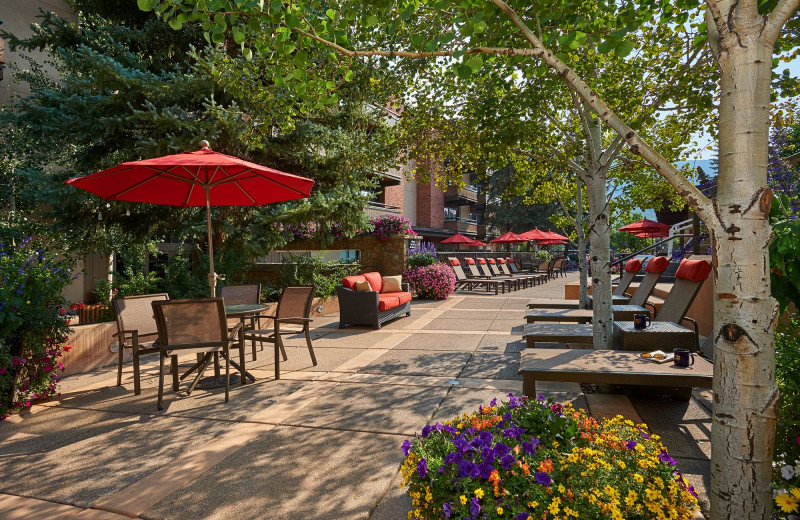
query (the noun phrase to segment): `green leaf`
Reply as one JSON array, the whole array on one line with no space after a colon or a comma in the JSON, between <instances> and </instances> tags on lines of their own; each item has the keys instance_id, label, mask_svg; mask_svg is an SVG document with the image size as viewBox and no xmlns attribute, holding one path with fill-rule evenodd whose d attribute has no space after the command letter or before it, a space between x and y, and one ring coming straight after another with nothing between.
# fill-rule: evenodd
<instances>
[{"instance_id":1,"label":"green leaf","mask_svg":"<svg viewBox=\"0 0 800 520\"><path fill-rule=\"evenodd\" d=\"M152 11L155 6L155 0L137 0L137 4L140 10L146 12Z\"/></svg>"},{"instance_id":2,"label":"green leaf","mask_svg":"<svg viewBox=\"0 0 800 520\"><path fill-rule=\"evenodd\" d=\"M286 13L285 17L284 18L286 24L290 29L299 26L300 22L300 21L299 17L298 17L292 13Z\"/></svg>"},{"instance_id":3,"label":"green leaf","mask_svg":"<svg viewBox=\"0 0 800 520\"><path fill-rule=\"evenodd\" d=\"M479 34L485 31L487 27L487 26L486 22L481 20L482 21L480 21L474 25L474 32L475 34Z\"/></svg>"},{"instance_id":4,"label":"green leaf","mask_svg":"<svg viewBox=\"0 0 800 520\"><path fill-rule=\"evenodd\" d=\"M349 82L352 81L353 77L353 72L352 70L348 70L344 77L345 81Z\"/></svg>"},{"instance_id":5,"label":"green leaf","mask_svg":"<svg viewBox=\"0 0 800 520\"><path fill-rule=\"evenodd\" d=\"M179 30L182 28L183 24L179 21L176 19L170 19L168 23L171 28L175 30Z\"/></svg>"},{"instance_id":6,"label":"green leaf","mask_svg":"<svg viewBox=\"0 0 800 520\"><path fill-rule=\"evenodd\" d=\"M329 19L334 20L336 13L334 10L329 8L326 12L326 15Z\"/></svg>"},{"instance_id":7,"label":"green leaf","mask_svg":"<svg viewBox=\"0 0 800 520\"><path fill-rule=\"evenodd\" d=\"M232 26L232 33L234 41L238 44L242 44L245 40L246 36L245 32L238 26Z\"/></svg>"},{"instance_id":8,"label":"green leaf","mask_svg":"<svg viewBox=\"0 0 800 520\"><path fill-rule=\"evenodd\" d=\"M246 60L251 61L253 57L253 52L251 48L247 47L245 47L242 51L242 53Z\"/></svg>"},{"instance_id":9,"label":"green leaf","mask_svg":"<svg viewBox=\"0 0 800 520\"><path fill-rule=\"evenodd\" d=\"M368 16L366 20L366 24L368 27L372 27L376 25L378 25L379 21L378 17L373 14Z\"/></svg>"},{"instance_id":10,"label":"green leaf","mask_svg":"<svg viewBox=\"0 0 800 520\"><path fill-rule=\"evenodd\" d=\"M621 58L628 56L634 48L635 45L633 41L625 40L615 47L615 55Z\"/></svg>"},{"instance_id":11,"label":"green leaf","mask_svg":"<svg viewBox=\"0 0 800 520\"><path fill-rule=\"evenodd\" d=\"M225 36L223 32L213 32L211 38L214 43L221 43L225 40Z\"/></svg>"},{"instance_id":12,"label":"green leaf","mask_svg":"<svg viewBox=\"0 0 800 520\"><path fill-rule=\"evenodd\" d=\"M483 59L481 55L473 55L466 61L466 65L470 68L472 72L477 72L482 67L483 63Z\"/></svg>"},{"instance_id":13,"label":"green leaf","mask_svg":"<svg viewBox=\"0 0 800 520\"><path fill-rule=\"evenodd\" d=\"M468 80L472 73L472 69L465 64L461 64L456 67L456 72L459 78L463 80Z\"/></svg>"},{"instance_id":14,"label":"green leaf","mask_svg":"<svg viewBox=\"0 0 800 520\"><path fill-rule=\"evenodd\" d=\"M308 58L307 53L306 51L302 50L301 50L296 53L294 60L295 64L299 67L301 67L305 66Z\"/></svg>"}]
</instances>

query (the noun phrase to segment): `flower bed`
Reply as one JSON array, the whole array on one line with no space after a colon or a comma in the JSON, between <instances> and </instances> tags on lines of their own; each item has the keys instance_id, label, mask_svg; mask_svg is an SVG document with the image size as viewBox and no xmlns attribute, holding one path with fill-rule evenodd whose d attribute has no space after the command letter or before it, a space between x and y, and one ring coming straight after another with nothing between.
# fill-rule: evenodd
<instances>
[{"instance_id":1,"label":"flower bed","mask_svg":"<svg viewBox=\"0 0 800 520\"><path fill-rule=\"evenodd\" d=\"M408 518L533 519L652 519L661 518L690 519L698 504L693 489L674 468L675 464L656 435L649 435L644 428L620 417L599 422L588 416L584 410L575 410L539 396L536 400L509 394L509 402L498 404L495 400L471 414L423 428L421 436L402 445L406 458L401 470L413 505Z\"/></svg>"},{"instance_id":2,"label":"flower bed","mask_svg":"<svg viewBox=\"0 0 800 520\"><path fill-rule=\"evenodd\" d=\"M403 280L409 284L411 289L416 292L418 297L424 299L446 299L450 293L455 290L455 275L452 269L448 266L438 262L431 265L409 267L403 273Z\"/></svg>"}]
</instances>

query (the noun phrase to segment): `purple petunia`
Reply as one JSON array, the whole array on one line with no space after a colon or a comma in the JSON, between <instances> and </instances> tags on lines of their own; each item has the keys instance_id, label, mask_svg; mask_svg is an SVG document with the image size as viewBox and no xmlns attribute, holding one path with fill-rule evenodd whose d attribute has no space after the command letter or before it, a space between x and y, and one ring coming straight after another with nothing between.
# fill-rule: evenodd
<instances>
[{"instance_id":1,"label":"purple petunia","mask_svg":"<svg viewBox=\"0 0 800 520\"><path fill-rule=\"evenodd\" d=\"M450 517L452 513L452 509L449 502L445 501L442 506L443 512L446 518L450 518Z\"/></svg>"},{"instance_id":2,"label":"purple petunia","mask_svg":"<svg viewBox=\"0 0 800 520\"><path fill-rule=\"evenodd\" d=\"M636 448L637 444L634 440L630 440L625 445L628 450L632 450Z\"/></svg>"},{"instance_id":3,"label":"purple petunia","mask_svg":"<svg viewBox=\"0 0 800 520\"><path fill-rule=\"evenodd\" d=\"M494 449L495 455L498 457L502 457L509 453L510 453L510 447L505 444L501 442L499 442L495 444Z\"/></svg>"},{"instance_id":4,"label":"purple petunia","mask_svg":"<svg viewBox=\"0 0 800 520\"><path fill-rule=\"evenodd\" d=\"M527 520L530 515L525 511L521 511L515 518L515 520Z\"/></svg>"},{"instance_id":5,"label":"purple petunia","mask_svg":"<svg viewBox=\"0 0 800 520\"><path fill-rule=\"evenodd\" d=\"M661 452L657 457L660 462L666 464L674 466L678 463L670 456L669 456L666 450L661 450Z\"/></svg>"},{"instance_id":6,"label":"purple petunia","mask_svg":"<svg viewBox=\"0 0 800 520\"><path fill-rule=\"evenodd\" d=\"M428 469L426 461L427 460L423 458L418 462L417 467L417 471L419 475L420 478L424 479L425 477L428 473Z\"/></svg>"},{"instance_id":7,"label":"purple petunia","mask_svg":"<svg viewBox=\"0 0 800 520\"><path fill-rule=\"evenodd\" d=\"M484 479L489 479L494 468L491 463L487 462L483 462L477 466L479 472L479 476Z\"/></svg>"},{"instance_id":8,"label":"purple petunia","mask_svg":"<svg viewBox=\"0 0 800 520\"><path fill-rule=\"evenodd\" d=\"M497 400L498 399L494 398L490 401L490 407L493 407L497 405Z\"/></svg>"},{"instance_id":9,"label":"purple petunia","mask_svg":"<svg viewBox=\"0 0 800 520\"><path fill-rule=\"evenodd\" d=\"M404 456L408 457L411 447L410 441L407 438L403 443L401 447L402 450L404 454Z\"/></svg>"},{"instance_id":10,"label":"purple petunia","mask_svg":"<svg viewBox=\"0 0 800 520\"><path fill-rule=\"evenodd\" d=\"M457 475L459 479L464 478L470 476L474 465L470 462L466 460L462 460L458 462L458 471Z\"/></svg>"},{"instance_id":11,"label":"purple petunia","mask_svg":"<svg viewBox=\"0 0 800 520\"><path fill-rule=\"evenodd\" d=\"M524 432L524 428L518 427L510 427L503 431L503 436L507 438L513 438L519 440Z\"/></svg>"},{"instance_id":12,"label":"purple petunia","mask_svg":"<svg viewBox=\"0 0 800 520\"><path fill-rule=\"evenodd\" d=\"M645 431L640 428L637 428L644 439L650 439L650 435Z\"/></svg>"},{"instance_id":13,"label":"purple petunia","mask_svg":"<svg viewBox=\"0 0 800 520\"><path fill-rule=\"evenodd\" d=\"M426 439L432 430L432 427L429 425L425 425L422 430L421 432L421 436Z\"/></svg>"},{"instance_id":14,"label":"purple petunia","mask_svg":"<svg viewBox=\"0 0 800 520\"><path fill-rule=\"evenodd\" d=\"M531 438L530 441L525 442L524 440L521 445L524 452L529 455L534 455L537 447L540 443L539 439L535 438Z\"/></svg>"},{"instance_id":15,"label":"purple petunia","mask_svg":"<svg viewBox=\"0 0 800 520\"><path fill-rule=\"evenodd\" d=\"M513 465L516 461L515 457L509 453L502 457L501 462L501 467L506 470L509 470Z\"/></svg>"},{"instance_id":16,"label":"purple petunia","mask_svg":"<svg viewBox=\"0 0 800 520\"><path fill-rule=\"evenodd\" d=\"M544 486L548 487L552 484L552 480L548 474L544 472L537 472L534 474L536 482Z\"/></svg>"},{"instance_id":17,"label":"purple petunia","mask_svg":"<svg viewBox=\"0 0 800 520\"><path fill-rule=\"evenodd\" d=\"M471 499L470 509L470 513L473 517L477 516L481 509L478 498L475 498Z\"/></svg>"}]
</instances>

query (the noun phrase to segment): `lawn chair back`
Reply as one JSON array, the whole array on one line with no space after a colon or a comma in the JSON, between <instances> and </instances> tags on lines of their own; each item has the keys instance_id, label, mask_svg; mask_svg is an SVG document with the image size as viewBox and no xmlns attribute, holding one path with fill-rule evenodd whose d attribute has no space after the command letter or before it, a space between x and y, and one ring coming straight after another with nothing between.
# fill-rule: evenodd
<instances>
[{"instance_id":1,"label":"lawn chair back","mask_svg":"<svg viewBox=\"0 0 800 520\"><path fill-rule=\"evenodd\" d=\"M225 299L225 305L246 304L256 304L260 303L261 293L261 284L243 284L241 285L231 285L219 286L219 296Z\"/></svg>"},{"instance_id":2,"label":"lawn chair back","mask_svg":"<svg viewBox=\"0 0 800 520\"><path fill-rule=\"evenodd\" d=\"M538 272L543 273L549 273L549 266L551 265L551 261L549 260L544 260L539 262L535 270Z\"/></svg>"},{"instance_id":3,"label":"lawn chair back","mask_svg":"<svg viewBox=\"0 0 800 520\"><path fill-rule=\"evenodd\" d=\"M466 260L468 268L469 268L471 276L476 277L482 277L486 276L479 271L477 266L475 260L470 258L467 258Z\"/></svg>"},{"instance_id":4,"label":"lawn chair back","mask_svg":"<svg viewBox=\"0 0 800 520\"><path fill-rule=\"evenodd\" d=\"M487 260L483 258L478 258L478 263L483 274L482 276L494 277L493 273L490 271Z\"/></svg>"},{"instance_id":5,"label":"lawn chair back","mask_svg":"<svg viewBox=\"0 0 800 520\"><path fill-rule=\"evenodd\" d=\"M137 295L115 298L112 301L113 308L115 313L118 332L126 330L131 331L138 331L139 336L143 336L157 333L158 329L153 313L152 302L169 300L168 294L164 293L157 294Z\"/></svg>"},{"instance_id":6,"label":"lawn chair back","mask_svg":"<svg viewBox=\"0 0 800 520\"><path fill-rule=\"evenodd\" d=\"M630 305L636 305L642 307L651 295L662 274L665 272L669 265L669 261L664 257L656 257L649 260L646 269L646 275L633 295L630 300Z\"/></svg>"},{"instance_id":7,"label":"lawn chair back","mask_svg":"<svg viewBox=\"0 0 800 520\"><path fill-rule=\"evenodd\" d=\"M288 286L283 288L278 304L276 315L277 319L300 318L309 318L310 314L311 306L315 290L315 286ZM303 321L298 320L296 324L303 324ZM295 323L288 320L287 323Z\"/></svg>"},{"instance_id":8,"label":"lawn chair back","mask_svg":"<svg viewBox=\"0 0 800 520\"><path fill-rule=\"evenodd\" d=\"M170 347L166 350L178 349L185 351L204 351L219 349L227 342L228 330L224 304L222 298L206 298L200 299L157 301L152 302L152 311L155 315L155 319L158 329L160 348Z\"/></svg>"},{"instance_id":9,"label":"lawn chair back","mask_svg":"<svg viewBox=\"0 0 800 520\"><path fill-rule=\"evenodd\" d=\"M711 263L703 259L696 260L684 259L677 270L675 284L665 299L658 313L653 321L664 321L678 323L683 321L688 310L704 282L711 272Z\"/></svg>"},{"instance_id":10,"label":"lawn chair back","mask_svg":"<svg viewBox=\"0 0 800 520\"><path fill-rule=\"evenodd\" d=\"M620 280L619 283L612 294L616 296L624 296L626 292L636 275L641 269L642 263L641 259L634 258L627 261L623 275Z\"/></svg>"},{"instance_id":11,"label":"lawn chair back","mask_svg":"<svg viewBox=\"0 0 800 520\"><path fill-rule=\"evenodd\" d=\"M512 276L513 273L509 270L508 266L504 260L500 259L498 264L500 271L504 274L508 276Z\"/></svg>"},{"instance_id":12,"label":"lawn chair back","mask_svg":"<svg viewBox=\"0 0 800 520\"><path fill-rule=\"evenodd\" d=\"M561 274L565 274L563 271L564 259L555 259L552 265L551 272L551 276L557 276Z\"/></svg>"},{"instance_id":13,"label":"lawn chair back","mask_svg":"<svg viewBox=\"0 0 800 520\"><path fill-rule=\"evenodd\" d=\"M458 259L452 257L448 257L448 261L456 276L457 281L464 281L468 280L468 279L462 268Z\"/></svg>"},{"instance_id":14,"label":"lawn chair back","mask_svg":"<svg viewBox=\"0 0 800 520\"><path fill-rule=\"evenodd\" d=\"M503 274L498 268L496 260L494 258L491 258L487 259L489 269L492 275L497 276L502 276Z\"/></svg>"},{"instance_id":15,"label":"lawn chair back","mask_svg":"<svg viewBox=\"0 0 800 520\"><path fill-rule=\"evenodd\" d=\"M518 268L516 264L516 261L512 258L508 258L506 261L506 265L512 274L520 274L520 270Z\"/></svg>"}]
</instances>

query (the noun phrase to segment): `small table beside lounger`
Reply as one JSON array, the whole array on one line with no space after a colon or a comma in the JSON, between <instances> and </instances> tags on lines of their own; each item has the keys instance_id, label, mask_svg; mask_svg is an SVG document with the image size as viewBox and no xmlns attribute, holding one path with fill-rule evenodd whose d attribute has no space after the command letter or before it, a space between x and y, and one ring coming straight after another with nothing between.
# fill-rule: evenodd
<instances>
[{"instance_id":1,"label":"small table beside lounger","mask_svg":"<svg viewBox=\"0 0 800 520\"><path fill-rule=\"evenodd\" d=\"M677 387L685 391L681 397L689 398L692 388L711 388L713 378L713 364L696 354L694 364L689 367L677 367L672 362L658 363L641 359L641 352L629 352L610 350L539 349L522 351L518 374L523 375L523 394L530 396L536 396L535 381L580 382L588 383Z\"/></svg>"}]
</instances>

